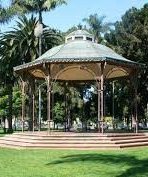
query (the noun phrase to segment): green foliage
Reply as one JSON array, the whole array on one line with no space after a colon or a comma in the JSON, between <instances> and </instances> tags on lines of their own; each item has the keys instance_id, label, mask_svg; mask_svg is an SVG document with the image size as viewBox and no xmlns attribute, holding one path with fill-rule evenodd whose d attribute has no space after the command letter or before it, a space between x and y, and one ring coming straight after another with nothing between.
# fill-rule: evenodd
<instances>
[{"instance_id":1,"label":"green foliage","mask_svg":"<svg viewBox=\"0 0 148 177\"><path fill-rule=\"evenodd\" d=\"M40 11L49 11L53 9L55 9L55 7L66 3L66 1L64 0L42 0L38 1L34 0L12 0L12 5L17 5L21 7L27 11L32 12L36 12L36 13Z\"/></svg>"},{"instance_id":2,"label":"green foliage","mask_svg":"<svg viewBox=\"0 0 148 177\"><path fill-rule=\"evenodd\" d=\"M55 9L56 7L62 5L62 4L66 4L66 1L64 0L42 0L38 1L34 0L11 0L12 2L12 7L14 6L19 11L15 14L21 13L20 12L24 14L29 13L38 13L39 15L39 19L40 23L44 23L42 21L42 13L48 11Z\"/></svg>"},{"instance_id":3,"label":"green foliage","mask_svg":"<svg viewBox=\"0 0 148 177\"><path fill-rule=\"evenodd\" d=\"M90 28L90 30L93 34L95 38L95 41L98 43L100 43L103 39L101 35L102 34L103 34L108 31L109 31L110 27L111 26L114 24L110 23L103 23L103 22L105 18L105 16L100 16L99 18L98 14L94 14L90 15L88 18L84 18L83 21L87 23L85 24L88 24Z\"/></svg>"},{"instance_id":4,"label":"green foliage","mask_svg":"<svg viewBox=\"0 0 148 177\"><path fill-rule=\"evenodd\" d=\"M0 116L1 118L6 117L7 117L8 103L8 95L2 95L1 93L0 98Z\"/></svg>"},{"instance_id":5,"label":"green foliage","mask_svg":"<svg viewBox=\"0 0 148 177\"><path fill-rule=\"evenodd\" d=\"M9 116L8 111L9 113L9 103L8 105L9 101L8 96L9 93L6 87L1 87L0 90L0 117L2 118L7 117ZM13 90L13 101L12 99L13 104L13 108L12 115L16 117L20 116L21 106L21 92L18 87L15 86Z\"/></svg>"},{"instance_id":6,"label":"green foliage","mask_svg":"<svg viewBox=\"0 0 148 177\"><path fill-rule=\"evenodd\" d=\"M53 109L54 115L53 120L56 124L59 123L63 123L64 121L65 110L64 107L63 103L61 103L57 102L57 104L56 102Z\"/></svg>"},{"instance_id":7,"label":"green foliage","mask_svg":"<svg viewBox=\"0 0 148 177\"><path fill-rule=\"evenodd\" d=\"M34 30L36 26L36 20L33 16L29 19L26 18L28 17L22 16L17 23L16 28L13 30L3 34L1 38L1 46L2 44L1 51L1 55L4 57L3 61L6 61L8 69L9 71L10 69L13 73L13 67L23 63L25 62L26 63L34 60L38 57L39 53L38 48L38 40L35 36L34 34ZM61 39L60 33L53 29L47 29L43 31L42 40L42 51L43 53L52 47L58 44ZM10 61L11 65L7 62ZM4 59L6 58L6 54L8 59ZM5 53L2 52L5 50Z\"/></svg>"},{"instance_id":8,"label":"green foliage","mask_svg":"<svg viewBox=\"0 0 148 177\"><path fill-rule=\"evenodd\" d=\"M16 11L15 12L15 8L11 7L5 7L7 8L3 7L3 3L4 2L0 1L0 24L8 23L14 16Z\"/></svg>"},{"instance_id":9,"label":"green foliage","mask_svg":"<svg viewBox=\"0 0 148 177\"><path fill-rule=\"evenodd\" d=\"M143 63L147 66L141 69L141 72L138 77L138 109L139 115L141 118L145 118L145 114L147 110L146 105L147 107L148 100L148 96L147 98L148 92L148 67L147 69L148 63L147 57L148 55L148 4L144 4L146 5L141 9L132 8L125 13L122 18L122 21L118 22L115 23L115 30L113 30L109 33L105 35L105 37L108 43L108 45L114 49L125 57L134 61ZM121 102L124 106L124 104L121 99L120 103ZM125 103L126 107L129 105Z\"/></svg>"},{"instance_id":10,"label":"green foliage","mask_svg":"<svg viewBox=\"0 0 148 177\"><path fill-rule=\"evenodd\" d=\"M28 18L24 16L18 19L20 20L17 22L17 26L11 31L4 33L0 36L0 77L1 85L7 88L8 92L8 102L9 109L8 116L10 120L10 125L12 120L12 115L18 116L20 114L18 109L16 108L20 108L19 91L13 95L13 87L15 83L15 82L19 82L19 80L16 76L13 71L13 67L25 63L27 63L34 60L38 57L39 53L38 48L38 40L34 35L34 29L36 25L36 20L37 19L32 16L30 19L26 19ZM58 44L62 41L62 38L59 32L53 29L47 29L43 31L42 40L42 51L43 53L52 47ZM6 100L5 96L3 99ZM14 98L16 100L13 100L13 96Z\"/></svg>"},{"instance_id":11,"label":"green foliage","mask_svg":"<svg viewBox=\"0 0 148 177\"><path fill-rule=\"evenodd\" d=\"M21 115L21 111L22 101L22 94L20 89L16 86L13 88L13 116L17 117Z\"/></svg>"}]
</instances>

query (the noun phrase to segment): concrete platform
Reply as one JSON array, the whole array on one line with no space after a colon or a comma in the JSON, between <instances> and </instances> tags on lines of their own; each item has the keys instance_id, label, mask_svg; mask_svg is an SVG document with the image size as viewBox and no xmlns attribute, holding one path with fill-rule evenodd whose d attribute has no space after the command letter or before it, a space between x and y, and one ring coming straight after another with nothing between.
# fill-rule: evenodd
<instances>
[{"instance_id":1,"label":"concrete platform","mask_svg":"<svg viewBox=\"0 0 148 177\"><path fill-rule=\"evenodd\" d=\"M45 149L43 148L54 149L115 149L144 146L148 146L148 134L140 133L110 133L106 134L96 133L83 133L61 132L49 132L51 133L43 132L26 132L22 133L16 133L9 135L4 135L6 136L0 138L0 147L19 148L19 149L30 148Z\"/></svg>"}]
</instances>

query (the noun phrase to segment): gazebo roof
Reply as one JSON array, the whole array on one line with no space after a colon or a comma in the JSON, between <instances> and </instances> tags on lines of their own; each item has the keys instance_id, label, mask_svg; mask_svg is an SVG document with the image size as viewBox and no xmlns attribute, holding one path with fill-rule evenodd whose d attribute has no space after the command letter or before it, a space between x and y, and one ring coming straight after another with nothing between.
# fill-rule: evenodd
<instances>
[{"instance_id":1,"label":"gazebo roof","mask_svg":"<svg viewBox=\"0 0 148 177\"><path fill-rule=\"evenodd\" d=\"M91 42L92 41L78 40L73 40L75 41L68 42L64 44L53 48L49 50L36 60L37 61L45 60L51 62L65 62L84 61L94 61L111 60L116 62L120 62L119 61L131 64L136 64L136 63L127 59L116 53L111 49L103 45Z\"/></svg>"},{"instance_id":2,"label":"gazebo roof","mask_svg":"<svg viewBox=\"0 0 148 177\"><path fill-rule=\"evenodd\" d=\"M18 66L14 68L14 71L21 73L19 74L27 73L33 77L42 79L46 77L49 72L52 79L66 81L84 81L88 80L91 81L101 76L101 68L102 64L106 67L103 70L103 74L106 79L110 79L124 77L128 76L134 72L141 66L140 64L127 59L118 54L108 47L104 45L99 44L95 43L93 35L88 33L87 31L82 30L78 30L69 34L65 39L65 43L61 45L54 47L46 52L34 61L29 63Z\"/></svg>"},{"instance_id":3,"label":"gazebo roof","mask_svg":"<svg viewBox=\"0 0 148 177\"><path fill-rule=\"evenodd\" d=\"M135 67L138 67L139 63L134 62L123 57L104 45L98 44L94 42L94 38L93 35L84 30L78 30L71 33L67 36L64 44L54 47L46 52L41 56L34 61L29 63L18 66L13 69L16 71L21 70L30 67L35 66L39 64L46 63L54 63L73 62L96 62L107 61L112 62L118 64L127 65Z\"/></svg>"}]
</instances>

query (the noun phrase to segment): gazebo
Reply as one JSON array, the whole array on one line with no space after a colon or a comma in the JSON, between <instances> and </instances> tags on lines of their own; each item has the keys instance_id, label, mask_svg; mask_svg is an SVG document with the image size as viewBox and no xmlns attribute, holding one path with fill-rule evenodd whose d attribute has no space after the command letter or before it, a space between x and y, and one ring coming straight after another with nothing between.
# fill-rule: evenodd
<instances>
[{"instance_id":1,"label":"gazebo","mask_svg":"<svg viewBox=\"0 0 148 177\"><path fill-rule=\"evenodd\" d=\"M14 68L14 71L20 75L22 79L22 95L26 94L25 93L25 84L27 80L30 85L33 93L30 98L32 101L32 112L33 128L34 126L34 118L35 120L34 108L35 104L34 87L33 81L39 79L45 80L47 84L47 112L48 128L50 131L51 111L51 86L53 81L63 81L70 82L68 81L79 82L84 82L94 81L97 83L98 103L98 125L102 124L102 129L101 130L103 134L104 101L104 80L113 79L124 77L130 78L133 85L135 98L137 94L137 87L136 83L137 73L140 66L138 63L132 61L127 59L116 53L110 48L100 44L95 43L93 35L84 30L76 30L68 35L65 39L65 43L61 45L52 48L35 60L35 61L18 66ZM134 113L133 113L136 124L136 133L137 131L137 104L135 100ZM24 97L22 97L22 122L24 122L25 109L24 108Z\"/></svg>"}]
</instances>

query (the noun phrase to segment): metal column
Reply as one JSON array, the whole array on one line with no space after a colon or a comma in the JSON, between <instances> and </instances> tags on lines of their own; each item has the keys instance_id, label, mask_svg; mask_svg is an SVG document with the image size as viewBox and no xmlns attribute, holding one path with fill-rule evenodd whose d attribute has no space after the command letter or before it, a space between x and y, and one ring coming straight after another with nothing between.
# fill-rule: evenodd
<instances>
[{"instance_id":1,"label":"metal column","mask_svg":"<svg viewBox=\"0 0 148 177\"><path fill-rule=\"evenodd\" d=\"M51 129L50 129L51 115L51 79L50 74L49 74L46 79L47 79L47 114L48 128L48 133L50 133Z\"/></svg>"}]
</instances>

